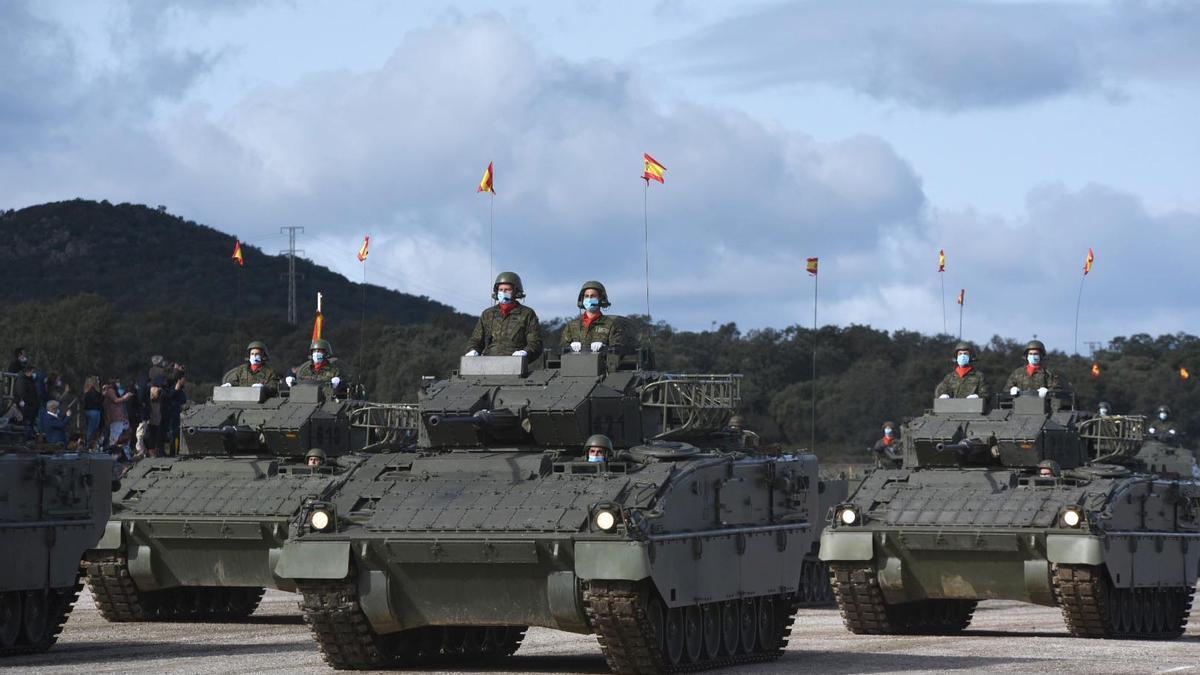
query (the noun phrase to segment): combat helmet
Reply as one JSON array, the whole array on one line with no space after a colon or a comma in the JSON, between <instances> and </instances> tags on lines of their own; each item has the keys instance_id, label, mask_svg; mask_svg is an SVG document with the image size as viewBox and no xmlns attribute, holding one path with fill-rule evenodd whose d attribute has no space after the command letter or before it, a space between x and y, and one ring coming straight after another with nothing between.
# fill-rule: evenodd
<instances>
[{"instance_id":1,"label":"combat helmet","mask_svg":"<svg viewBox=\"0 0 1200 675\"><path fill-rule=\"evenodd\" d=\"M585 441L583 448L586 451L592 447L597 446L605 448L607 452L613 452L613 445L611 439L607 436L603 434L594 434Z\"/></svg>"},{"instance_id":2,"label":"combat helmet","mask_svg":"<svg viewBox=\"0 0 1200 675\"><path fill-rule=\"evenodd\" d=\"M319 458L323 462L327 461L327 456L324 450L320 448L312 448L307 452L305 456L306 460L314 457Z\"/></svg>"},{"instance_id":3,"label":"combat helmet","mask_svg":"<svg viewBox=\"0 0 1200 675\"><path fill-rule=\"evenodd\" d=\"M327 357L333 356L332 348L328 340L322 339L316 339L311 342L309 350L310 353L318 349L324 350Z\"/></svg>"},{"instance_id":4,"label":"combat helmet","mask_svg":"<svg viewBox=\"0 0 1200 675\"><path fill-rule=\"evenodd\" d=\"M263 354L263 358L265 359L269 358L269 353L266 344L262 341L256 340L249 343L246 348L247 355L252 350L256 348L261 350Z\"/></svg>"},{"instance_id":5,"label":"combat helmet","mask_svg":"<svg viewBox=\"0 0 1200 675\"><path fill-rule=\"evenodd\" d=\"M890 426L894 431L897 427L893 421L885 421L882 426L882 428L886 430Z\"/></svg>"},{"instance_id":6,"label":"combat helmet","mask_svg":"<svg viewBox=\"0 0 1200 675\"><path fill-rule=\"evenodd\" d=\"M961 351L967 351L973 358L976 354L974 346L972 343L965 341L959 341L954 348L954 354L957 355Z\"/></svg>"},{"instance_id":7,"label":"combat helmet","mask_svg":"<svg viewBox=\"0 0 1200 675\"><path fill-rule=\"evenodd\" d=\"M610 304L605 287L601 282L593 280L585 282L580 289L577 300L577 307L583 309L583 300L585 291L589 289L596 290L600 295L600 308L608 308Z\"/></svg>"},{"instance_id":8,"label":"combat helmet","mask_svg":"<svg viewBox=\"0 0 1200 675\"><path fill-rule=\"evenodd\" d=\"M506 271L498 274L493 284L492 298L497 299L497 287L502 283L510 284L514 287L513 299L520 299L525 297L525 293L523 289L523 285L519 275L514 272Z\"/></svg>"},{"instance_id":9,"label":"combat helmet","mask_svg":"<svg viewBox=\"0 0 1200 675\"><path fill-rule=\"evenodd\" d=\"M1165 413L1170 417L1171 413L1169 406L1164 404L1159 406L1155 412L1160 414Z\"/></svg>"},{"instance_id":10,"label":"combat helmet","mask_svg":"<svg viewBox=\"0 0 1200 675\"><path fill-rule=\"evenodd\" d=\"M1110 404L1106 401L1100 401L1097 407L1098 411L1111 411L1112 409Z\"/></svg>"},{"instance_id":11,"label":"combat helmet","mask_svg":"<svg viewBox=\"0 0 1200 675\"><path fill-rule=\"evenodd\" d=\"M1042 341L1034 339L1028 342L1023 353L1027 354L1031 351L1038 350L1042 355L1046 355L1046 349L1044 344Z\"/></svg>"},{"instance_id":12,"label":"combat helmet","mask_svg":"<svg viewBox=\"0 0 1200 675\"><path fill-rule=\"evenodd\" d=\"M740 431L744 429L746 425L744 416L740 414L735 414L729 418L728 427L731 429Z\"/></svg>"}]
</instances>

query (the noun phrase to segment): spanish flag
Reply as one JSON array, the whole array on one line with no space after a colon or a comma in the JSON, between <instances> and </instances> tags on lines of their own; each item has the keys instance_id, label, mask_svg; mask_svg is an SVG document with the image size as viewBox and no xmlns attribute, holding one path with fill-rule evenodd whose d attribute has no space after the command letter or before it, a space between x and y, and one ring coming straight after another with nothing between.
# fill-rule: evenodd
<instances>
[{"instance_id":1,"label":"spanish flag","mask_svg":"<svg viewBox=\"0 0 1200 675\"><path fill-rule=\"evenodd\" d=\"M494 174L493 163L490 162L481 180L477 189L477 192L487 192L495 195L494 184Z\"/></svg>"},{"instance_id":2,"label":"spanish flag","mask_svg":"<svg viewBox=\"0 0 1200 675\"><path fill-rule=\"evenodd\" d=\"M943 250L939 250L938 263L938 272L944 272L945 270L946 260L944 252L944 248Z\"/></svg>"},{"instance_id":3,"label":"spanish flag","mask_svg":"<svg viewBox=\"0 0 1200 675\"><path fill-rule=\"evenodd\" d=\"M815 257L807 258L806 265L806 270L810 275L814 276L818 276L819 258Z\"/></svg>"},{"instance_id":4,"label":"spanish flag","mask_svg":"<svg viewBox=\"0 0 1200 675\"><path fill-rule=\"evenodd\" d=\"M1190 377L1190 373L1188 369L1184 366L1180 366L1179 371L1180 376L1182 380L1188 380Z\"/></svg>"},{"instance_id":5,"label":"spanish flag","mask_svg":"<svg viewBox=\"0 0 1200 675\"><path fill-rule=\"evenodd\" d=\"M1085 261L1085 265L1083 269L1083 273L1085 276L1091 271L1094 261L1095 257L1092 248L1089 248L1087 256Z\"/></svg>"},{"instance_id":6,"label":"spanish flag","mask_svg":"<svg viewBox=\"0 0 1200 675\"><path fill-rule=\"evenodd\" d=\"M357 255L357 259L361 262L365 262L369 254L369 236L366 236L363 243L360 248Z\"/></svg>"},{"instance_id":7,"label":"spanish flag","mask_svg":"<svg viewBox=\"0 0 1200 675\"><path fill-rule=\"evenodd\" d=\"M657 181L661 184L665 184L664 179L664 173L667 169L648 154L644 152L644 171L643 178L647 183L651 180Z\"/></svg>"},{"instance_id":8,"label":"spanish flag","mask_svg":"<svg viewBox=\"0 0 1200 675\"><path fill-rule=\"evenodd\" d=\"M957 299L957 304L964 305L965 297L965 289L961 289Z\"/></svg>"},{"instance_id":9,"label":"spanish flag","mask_svg":"<svg viewBox=\"0 0 1200 675\"><path fill-rule=\"evenodd\" d=\"M1091 372L1092 376L1097 378L1101 376L1102 372L1100 364L1098 362L1094 362L1091 367Z\"/></svg>"},{"instance_id":10,"label":"spanish flag","mask_svg":"<svg viewBox=\"0 0 1200 675\"><path fill-rule=\"evenodd\" d=\"M314 341L321 339L322 335L324 321L322 312L323 296L320 292L317 295L317 307L313 327L311 340Z\"/></svg>"},{"instance_id":11,"label":"spanish flag","mask_svg":"<svg viewBox=\"0 0 1200 675\"><path fill-rule=\"evenodd\" d=\"M244 266L244 257L240 243L240 240L234 240L236 241L234 250L231 257L239 266Z\"/></svg>"}]
</instances>

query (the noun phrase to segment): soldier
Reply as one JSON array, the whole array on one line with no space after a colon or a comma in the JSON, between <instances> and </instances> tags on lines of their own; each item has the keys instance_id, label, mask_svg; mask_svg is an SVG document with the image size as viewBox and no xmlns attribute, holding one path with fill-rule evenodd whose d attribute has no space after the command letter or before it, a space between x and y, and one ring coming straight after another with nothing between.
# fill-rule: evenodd
<instances>
[{"instance_id":1,"label":"soldier","mask_svg":"<svg viewBox=\"0 0 1200 675\"><path fill-rule=\"evenodd\" d=\"M1157 419L1151 421L1147 429L1149 434L1166 438L1173 438L1179 435L1174 421L1170 419L1171 415L1170 408L1166 405L1160 405L1156 412Z\"/></svg>"},{"instance_id":2,"label":"soldier","mask_svg":"<svg viewBox=\"0 0 1200 675\"><path fill-rule=\"evenodd\" d=\"M306 455L306 462L309 467L318 467L324 465L328 459L323 449L317 448L310 449Z\"/></svg>"},{"instance_id":3,"label":"soldier","mask_svg":"<svg viewBox=\"0 0 1200 675\"><path fill-rule=\"evenodd\" d=\"M877 467L882 468L900 468L902 460L898 451L900 446L895 423L887 420L883 425L883 436L875 444L872 449Z\"/></svg>"},{"instance_id":4,"label":"soldier","mask_svg":"<svg viewBox=\"0 0 1200 675\"><path fill-rule=\"evenodd\" d=\"M739 414L735 414L729 420L728 427L733 433L739 435L739 449L745 449L754 448L759 447L760 437L757 433L746 428L745 418Z\"/></svg>"},{"instance_id":5,"label":"soldier","mask_svg":"<svg viewBox=\"0 0 1200 675\"><path fill-rule=\"evenodd\" d=\"M955 370L947 374L935 389L935 396L939 398L968 398L972 399L988 397L989 391L983 375L971 365L975 355L973 346L967 342L959 342L955 348L955 358L956 366Z\"/></svg>"},{"instance_id":6,"label":"soldier","mask_svg":"<svg viewBox=\"0 0 1200 675\"><path fill-rule=\"evenodd\" d=\"M268 396L275 396L278 392L278 377L275 372L267 363L269 357L266 345L261 341L251 341L247 347L247 362L231 370L225 375L222 386L246 386L261 387L265 389Z\"/></svg>"},{"instance_id":7,"label":"soldier","mask_svg":"<svg viewBox=\"0 0 1200 675\"><path fill-rule=\"evenodd\" d=\"M1108 417L1110 414L1111 406L1107 402L1101 401L1098 406L1098 417Z\"/></svg>"},{"instance_id":8,"label":"soldier","mask_svg":"<svg viewBox=\"0 0 1200 675\"><path fill-rule=\"evenodd\" d=\"M310 359L297 369L295 377L290 376L286 378L287 385L291 386L297 381L312 381L327 384L335 395L343 392L345 383L340 370L336 364L331 361L332 351L330 343L323 339L316 339L310 345Z\"/></svg>"},{"instance_id":9,"label":"soldier","mask_svg":"<svg viewBox=\"0 0 1200 675\"><path fill-rule=\"evenodd\" d=\"M1011 373L1005 385L1011 395L1016 396L1022 391L1037 391L1038 395L1044 398L1051 391L1056 391L1061 387L1058 376L1044 368L1043 364L1046 353L1044 344L1038 340L1033 340L1028 343L1024 352L1028 364L1018 368Z\"/></svg>"},{"instance_id":10,"label":"soldier","mask_svg":"<svg viewBox=\"0 0 1200 675\"><path fill-rule=\"evenodd\" d=\"M612 442L606 435L600 434L594 434L587 439L584 445L587 462L592 463L599 463L608 462L610 453L614 450Z\"/></svg>"},{"instance_id":11,"label":"soldier","mask_svg":"<svg viewBox=\"0 0 1200 675\"><path fill-rule=\"evenodd\" d=\"M522 356L531 361L538 358L542 351L541 326L533 309L521 304L518 300L525 297L520 277L512 272L502 272L497 276L493 286L492 296L497 303L483 311L469 340L467 356L489 355Z\"/></svg>"},{"instance_id":12,"label":"soldier","mask_svg":"<svg viewBox=\"0 0 1200 675\"><path fill-rule=\"evenodd\" d=\"M1038 465L1038 473L1039 477L1056 477L1061 476L1061 469L1059 464L1053 460L1043 460Z\"/></svg>"},{"instance_id":13,"label":"soldier","mask_svg":"<svg viewBox=\"0 0 1200 675\"><path fill-rule=\"evenodd\" d=\"M577 307L582 310L581 316L567 323L562 333L561 342L562 351L581 352L586 344L590 351L597 352L605 348L616 353L624 352L625 344L623 323L620 317L603 314L601 310L610 306L605 288L600 281L587 281L582 286L577 299Z\"/></svg>"}]
</instances>

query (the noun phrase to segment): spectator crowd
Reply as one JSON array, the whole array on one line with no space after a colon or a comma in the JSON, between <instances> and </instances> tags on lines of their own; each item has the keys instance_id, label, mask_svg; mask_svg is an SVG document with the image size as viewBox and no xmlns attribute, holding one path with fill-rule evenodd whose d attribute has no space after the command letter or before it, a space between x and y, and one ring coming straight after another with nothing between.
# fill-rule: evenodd
<instances>
[{"instance_id":1,"label":"spectator crowd","mask_svg":"<svg viewBox=\"0 0 1200 675\"><path fill-rule=\"evenodd\" d=\"M158 355L151 356L149 368L130 377L88 375L82 378L82 391L77 390L61 373L37 368L22 346L15 350L4 376L4 410L0 418L0 430L21 435L25 441L36 440L72 451L96 451L110 453L120 462L129 464L144 457L173 456L178 452L181 412L187 401L185 366Z\"/></svg>"}]
</instances>

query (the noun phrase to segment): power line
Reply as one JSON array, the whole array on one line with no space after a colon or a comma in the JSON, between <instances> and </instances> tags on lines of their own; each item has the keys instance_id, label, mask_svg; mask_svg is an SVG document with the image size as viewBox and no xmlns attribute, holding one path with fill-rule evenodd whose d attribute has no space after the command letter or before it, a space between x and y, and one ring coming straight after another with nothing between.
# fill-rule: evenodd
<instances>
[{"instance_id":1,"label":"power line","mask_svg":"<svg viewBox=\"0 0 1200 675\"><path fill-rule=\"evenodd\" d=\"M289 242L287 249L279 253L288 257L288 271L286 275L288 279L288 303L287 314L289 324L296 325L298 321L297 316L296 283L297 274L295 268L295 258L297 254L303 255L305 251L297 249L295 245L297 232L304 233L304 226L285 226L280 228L280 233L287 233ZM298 276L303 277L303 273Z\"/></svg>"}]
</instances>

